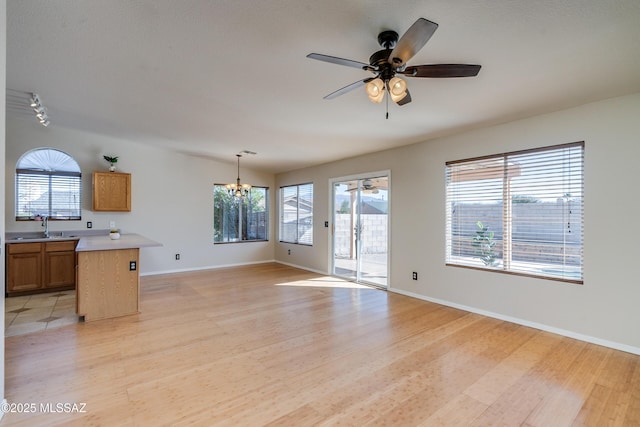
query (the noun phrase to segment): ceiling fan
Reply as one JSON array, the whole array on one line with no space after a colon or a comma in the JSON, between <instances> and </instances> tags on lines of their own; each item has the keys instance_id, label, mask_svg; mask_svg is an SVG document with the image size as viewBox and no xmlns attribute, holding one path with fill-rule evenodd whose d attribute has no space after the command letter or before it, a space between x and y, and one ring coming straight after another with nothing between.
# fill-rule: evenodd
<instances>
[{"instance_id":1,"label":"ceiling fan","mask_svg":"<svg viewBox=\"0 0 640 427\"><path fill-rule=\"evenodd\" d=\"M360 189L363 193L367 193L378 194L380 188L385 189L386 187L382 188L380 185L379 180L373 180L368 178L363 180ZM346 190L349 192L353 192L358 189L358 185L352 185Z\"/></svg>"},{"instance_id":2,"label":"ceiling fan","mask_svg":"<svg viewBox=\"0 0 640 427\"><path fill-rule=\"evenodd\" d=\"M419 18L405 33L402 37L398 38L398 33L391 30L381 32L378 36L378 43L384 48L376 52L369 58L369 64L361 62L317 53L310 53L307 57L312 59L361 69L372 73L376 76L354 82L325 96L324 99L332 99L365 85L369 100L376 103L381 103L384 97L385 92L389 92L389 98L398 105L406 105L412 100L405 80L396 75L402 75L407 77L434 78L469 77L476 76L480 69L481 65L461 64L436 64L407 66L407 62L425 45L439 25L424 18Z\"/></svg>"}]
</instances>

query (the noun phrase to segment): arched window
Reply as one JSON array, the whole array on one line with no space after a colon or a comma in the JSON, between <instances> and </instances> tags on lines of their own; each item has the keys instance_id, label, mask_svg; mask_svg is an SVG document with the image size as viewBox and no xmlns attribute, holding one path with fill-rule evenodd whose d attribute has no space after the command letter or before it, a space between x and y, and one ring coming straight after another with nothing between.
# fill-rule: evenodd
<instances>
[{"instance_id":1,"label":"arched window","mask_svg":"<svg viewBox=\"0 0 640 427\"><path fill-rule=\"evenodd\" d=\"M40 148L25 153L18 161L16 169L16 220L34 220L45 216L55 220L81 220L81 171L77 162L69 155L59 150L48 148Z\"/></svg>"}]
</instances>

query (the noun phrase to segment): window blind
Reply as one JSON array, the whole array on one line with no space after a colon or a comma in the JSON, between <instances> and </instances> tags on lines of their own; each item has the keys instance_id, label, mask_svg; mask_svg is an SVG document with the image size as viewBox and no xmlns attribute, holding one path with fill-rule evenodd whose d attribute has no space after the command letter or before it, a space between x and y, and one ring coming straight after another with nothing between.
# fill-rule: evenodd
<instances>
[{"instance_id":1,"label":"window blind","mask_svg":"<svg viewBox=\"0 0 640 427\"><path fill-rule=\"evenodd\" d=\"M447 237L446 264L491 269L517 274L551 278L578 283L583 282L583 234L584 142L527 150L446 163L446 227Z\"/></svg>"},{"instance_id":2,"label":"window blind","mask_svg":"<svg viewBox=\"0 0 640 427\"><path fill-rule=\"evenodd\" d=\"M283 242L309 245L313 245L313 184L310 183L281 187L280 202L280 236L279 240Z\"/></svg>"},{"instance_id":3,"label":"window blind","mask_svg":"<svg viewBox=\"0 0 640 427\"><path fill-rule=\"evenodd\" d=\"M81 174L77 172L39 171L16 169L16 202L15 209L16 220L28 220L33 219L37 216L44 216L60 220L81 220Z\"/></svg>"}]
</instances>

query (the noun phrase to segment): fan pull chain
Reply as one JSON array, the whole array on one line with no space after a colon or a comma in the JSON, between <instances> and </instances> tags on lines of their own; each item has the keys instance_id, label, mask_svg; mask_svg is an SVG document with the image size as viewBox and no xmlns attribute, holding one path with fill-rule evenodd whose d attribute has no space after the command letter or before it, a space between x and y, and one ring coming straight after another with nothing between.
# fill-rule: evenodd
<instances>
[{"instance_id":1,"label":"fan pull chain","mask_svg":"<svg viewBox=\"0 0 640 427\"><path fill-rule=\"evenodd\" d=\"M386 101L386 117L387 121L389 117L388 107L389 105L388 100L389 102L389 98L390 94L389 96L385 97Z\"/></svg>"}]
</instances>

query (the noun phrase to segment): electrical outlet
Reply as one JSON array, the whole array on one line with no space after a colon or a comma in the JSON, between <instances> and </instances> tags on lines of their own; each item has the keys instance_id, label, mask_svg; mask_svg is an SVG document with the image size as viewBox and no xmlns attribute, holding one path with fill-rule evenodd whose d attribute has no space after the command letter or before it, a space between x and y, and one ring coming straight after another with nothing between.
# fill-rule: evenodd
<instances>
[{"instance_id":1,"label":"electrical outlet","mask_svg":"<svg viewBox=\"0 0 640 427\"><path fill-rule=\"evenodd\" d=\"M137 268L137 261L130 261L130 271L135 271Z\"/></svg>"},{"instance_id":2,"label":"electrical outlet","mask_svg":"<svg viewBox=\"0 0 640 427\"><path fill-rule=\"evenodd\" d=\"M178 253L176 254L175 255L175 260L180 260L180 254Z\"/></svg>"},{"instance_id":3,"label":"electrical outlet","mask_svg":"<svg viewBox=\"0 0 640 427\"><path fill-rule=\"evenodd\" d=\"M87 221L86 226L89 229L93 228L92 227L92 223L91 221Z\"/></svg>"},{"instance_id":4,"label":"electrical outlet","mask_svg":"<svg viewBox=\"0 0 640 427\"><path fill-rule=\"evenodd\" d=\"M288 249L288 255L291 255L291 249Z\"/></svg>"},{"instance_id":5,"label":"electrical outlet","mask_svg":"<svg viewBox=\"0 0 640 427\"><path fill-rule=\"evenodd\" d=\"M329 227L329 221L325 221L324 223L324 227L327 228Z\"/></svg>"},{"instance_id":6,"label":"electrical outlet","mask_svg":"<svg viewBox=\"0 0 640 427\"><path fill-rule=\"evenodd\" d=\"M418 274L417 272L413 272L412 275L413 280L418 280Z\"/></svg>"},{"instance_id":7,"label":"electrical outlet","mask_svg":"<svg viewBox=\"0 0 640 427\"><path fill-rule=\"evenodd\" d=\"M111 229L115 229L115 221L109 221L109 228Z\"/></svg>"}]
</instances>

